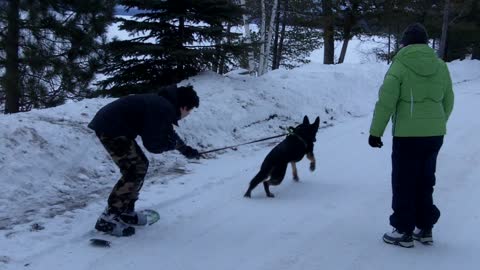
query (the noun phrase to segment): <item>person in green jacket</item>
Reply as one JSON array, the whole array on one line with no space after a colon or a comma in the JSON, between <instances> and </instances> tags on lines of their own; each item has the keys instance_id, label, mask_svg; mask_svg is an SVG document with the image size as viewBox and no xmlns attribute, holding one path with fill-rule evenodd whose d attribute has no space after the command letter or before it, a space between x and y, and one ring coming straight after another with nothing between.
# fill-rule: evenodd
<instances>
[{"instance_id":1,"label":"person in green jacket","mask_svg":"<svg viewBox=\"0 0 480 270\"><path fill-rule=\"evenodd\" d=\"M446 64L438 58L434 50L428 46L428 35L423 25L416 23L407 27L400 42L402 47L396 55L385 77L379 92L370 129L370 135L368 141L370 146L379 148L383 146L381 138L390 119L392 120L393 145L392 150L392 205L393 213L390 217L390 223L394 228L393 232L384 233L383 240L387 243L407 247L414 247L414 239L424 244L433 244L432 231L433 227L440 217L440 212L433 202L433 195L437 155L443 143L443 138L446 133L446 125L453 108L454 97L450 75Z\"/></svg>"}]
</instances>

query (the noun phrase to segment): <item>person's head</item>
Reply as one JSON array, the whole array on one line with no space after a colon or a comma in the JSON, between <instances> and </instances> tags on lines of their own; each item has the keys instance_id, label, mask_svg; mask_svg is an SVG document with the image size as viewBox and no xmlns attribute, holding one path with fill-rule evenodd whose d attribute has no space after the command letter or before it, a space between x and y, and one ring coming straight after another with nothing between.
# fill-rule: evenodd
<instances>
[{"instance_id":1,"label":"person's head","mask_svg":"<svg viewBox=\"0 0 480 270\"><path fill-rule=\"evenodd\" d=\"M172 105L174 105L177 111L177 116L179 120L185 117L190 113L192 109L199 106L199 98L191 85L185 86L177 87L175 83L170 85L161 87L157 94L163 97L170 101Z\"/></svg>"},{"instance_id":2,"label":"person's head","mask_svg":"<svg viewBox=\"0 0 480 270\"><path fill-rule=\"evenodd\" d=\"M180 119L184 118L185 117L190 113L193 108L198 108L199 106L199 98L191 85L187 85L189 86L182 86L177 88L177 105L180 111Z\"/></svg>"},{"instance_id":3,"label":"person's head","mask_svg":"<svg viewBox=\"0 0 480 270\"><path fill-rule=\"evenodd\" d=\"M404 30L403 35L400 41L400 45L403 47L414 44L428 44L428 36L427 32L425 28L422 24L418 23L415 23L410 25Z\"/></svg>"}]
</instances>

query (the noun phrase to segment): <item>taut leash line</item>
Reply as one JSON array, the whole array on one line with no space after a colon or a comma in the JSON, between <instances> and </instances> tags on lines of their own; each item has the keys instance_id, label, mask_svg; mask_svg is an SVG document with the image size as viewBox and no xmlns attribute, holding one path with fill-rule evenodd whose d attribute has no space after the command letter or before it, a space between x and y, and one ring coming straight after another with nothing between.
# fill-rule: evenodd
<instances>
[{"instance_id":1,"label":"taut leash line","mask_svg":"<svg viewBox=\"0 0 480 270\"><path fill-rule=\"evenodd\" d=\"M200 154L200 155L213 152L219 151L227 149L234 148L240 146L254 143L263 141L272 139L277 138L291 134L289 133L284 133L286 134L282 134L265 138L260 139L244 143L231 146L224 147L216 149L214 149L198 153Z\"/></svg>"}]
</instances>

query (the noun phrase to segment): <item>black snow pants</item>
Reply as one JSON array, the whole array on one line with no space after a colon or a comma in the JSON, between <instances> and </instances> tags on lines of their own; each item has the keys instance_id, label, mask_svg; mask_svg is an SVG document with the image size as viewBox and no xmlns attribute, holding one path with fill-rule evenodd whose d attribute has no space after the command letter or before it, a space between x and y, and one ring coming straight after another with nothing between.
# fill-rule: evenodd
<instances>
[{"instance_id":1,"label":"black snow pants","mask_svg":"<svg viewBox=\"0 0 480 270\"><path fill-rule=\"evenodd\" d=\"M431 229L438 220L440 216L440 212L433 202L433 193L436 180L435 176L437 156L443 143L443 136L436 136L432 137L393 137L392 162L392 205L393 213L390 217L390 224L399 231L405 233L411 233L415 227L422 229Z\"/></svg>"}]
</instances>

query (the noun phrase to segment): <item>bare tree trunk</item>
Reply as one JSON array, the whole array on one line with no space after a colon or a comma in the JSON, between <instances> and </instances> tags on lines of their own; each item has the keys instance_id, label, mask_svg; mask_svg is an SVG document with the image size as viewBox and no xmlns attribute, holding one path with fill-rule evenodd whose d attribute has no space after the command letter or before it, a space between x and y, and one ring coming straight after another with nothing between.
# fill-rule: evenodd
<instances>
[{"instance_id":1,"label":"bare tree trunk","mask_svg":"<svg viewBox=\"0 0 480 270\"><path fill-rule=\"evenodd\" d=\"M247 44L251 44L251 37L249 25L249 22L246 14L243 14L244 33L246 41ZM248 56L248 69L250 73L253 72L254 68L254 59L253 52L250 50L249 49ZM245 0L241 0L240 2L242 7L246 9L246 5Z\"/></svg>"},{"instance_id":2,"label":"bare tree trunk","mask_svg":"<svg viewBox=\"0 0 480 270\"><path fill-rule=\"evenodd\" d=\"M449 21L450 1L451 0L445 0L444 12L443 17L442 27L442 31L439 48L438 52L438 56L442 59L445 59L445 53L447 38L448 29Z\"/></svg>"},{"instance_id":3,"label":"bare tree trunk","mask_svg":"<svg viewBox=\"0 0 480 270\"><path fill-rule=\"evenodd\" d=\"M357 19L355 14L358 12L359 1L351 1L351 7L345 19L345 22L343 26L343 42L342 49L340 53L340 56L338 60L338 63L343 63L344 60L345 62L345 56L347 53L348 43L352 37L352 31L353 27L355 24Z\"/></svg>"},{"instance_id":4,"label":"bare tree trunk","mask_svg":"<svg viewBox=\"0 0 480 270\"><path fill-rule=\"evenodd\" d=\"M260 75L267 73L268 69L269 59L271 52L271 48L273 40L272 40L274 29L274 24L276 16L276 12L278 5L278 0L274 0L270 20L269 27L267 32L267 36L265 52L265 60L263 63L262 73Z\"/></svg>"},{"instance_id":5,"label":"bare tree trunk","mask_svg":"<svg viewBox=\"0 0 480 270\"><path fill-rule=\"evenodd\" d=\"M216 38L214 42L215 46L215 59L216 60L212 61L212 69L215 73L219 73L220 75L219 65L220 67L221 55L221 40L218 38Z\"/></svg>"},{"instance_id":6,"label":"bare tree trunk","mask_svg":"<svg viewBox=\"0 0 480 270\"><path fill-rule=\"evenodd\" d=\"M280 34L280 38L277 55L277 62L276 60L277 65L276 65L275 69L278 69L281 63L282 57L283 49L285 34L286 27L287 21L288 12L289 0L285 0L284 7L284 9L282 21L282 26Z\"/></svg>"},{"instance_id":7,"label":"bare tree trunk","mask_svg":"<svg viewBox=\"0 0 480 270\"><path fill-rule=\"evenodd\" d=\"M227 71L227 67L225 63L226 63L227 55L225 54L225 50L222 49L221 51L221 55L219 67L219 73L221 74L225 74ZM229 33L231 32L232 24L230 23L228 23L227 28L227 33ZM229 35L226 40L226 44L229 45L231 44L231 40Z\"/></svg>"},{"instance_id":8,"label":"bare tree trunk","mask_svg":"<svg viewBox=\"0 0 480 270\"><path fill-rule=\"evenodd\" d=\"M388 29L388 43L387 60L387 64L390 64L391 56L391 27L389 24Z\"/></svg>"},{"instance_id":9,"label":"bare tree trunk","mask_svg":"<svg viewBox=\"0 0 480 270\"><path fill-rule=\"evenodd\" d=\"M395 52L399 51L400 47L400 42L402 34L399 23L398 25L397 23L395 33L395 46L393 52ZM393 55L392 54L391 60L393 59Z\"/></svg>"},{"instance_id":10,"label":"bare tree trunk","mask_svg":"<svg viewBox=\"0 0 480 270\"><path fill-rule=\"evenodd\" d=\"M322 3L324 19L324 64L334 64L334 28L333 21L332 0L323 0Z\"/></svg>"},{"instance_id":11,"label":"bare tree trunk","mask_svg":"<svg viewBox=\"0 0 480 270\"><path fill-rule=\"evenodd\" d=\"M344 62L345 57L348 45L350 38L345 38L343 42L341 52L339 57L338 64L340 64Z\"/></svg>"},{"instance_id":12,"label":"bare tree trunk","mask_svg":"<svg viewBox=\"0 0 480 270\"><path fill-rule=\"evenodd\" d=\"M185 32L185 19L184 17L180 17L179 20L179 35L180 37L178 43L177 41L178 47L179 48L183 48L183 43ZM185 61L180 56L179 60L180 58L178 65L178 70L176 73L176 75L173 82L177 83L178 82L180 81L180 78L182 78L185 72L185 64L184 66Z\"/></svg>"},{"instance_id":13,"label":"bare tree trunk","mask_svg":"<svg viewBox=\"0 0 480 270\"><path fill-rule=\"evenodd\" d=\"M5 84L6 96L5 113L14 113L19 112L21 92L20 87L19 53L19 31L20 26L19 7L19 1L15 0L13 1L9 1L8 6L7 23L8 23L5 46L6 57L5 64Z\"/></svg>"},{"instance_id":14,"label":"bare tree trunk","mask_svg":"<svg viewBox=\"0 0 480 270\"><path fill-rule=\"evenodd\" d=\"M480 44L476 44L478 45L474 46L471 59L474 60L480 60Z\"/></svg>"},{"instance_id":15,"label":"bare tree trunk","mask_svg":"<svg viewBox=\"0 0 480 270\"><path fill-rule=\"evenodd\" d=\"M263 75L263 70L264 62L266 61L265 44L266 23L265 1L266 0L261 0L261 6L262 18L260 30L260 43L261 43L260 47L259 60L258 75Z\"/></svg>"},{"instance_id":16,"label":"bare tree trunk","mask_svg":"<svg viewBox=\"0 0 480 270\"><path fill-rule=\"evenodd\" d=\"M351 9L345 20L344 29L344 34L343 32L344 39L341 51L339 58L338 63L343 63L344 61L349 42L352 37L351 36L352 29L354 24L355 24L355 17L354 13L356 12L357 6L354 4Z\"/></svg>"},{"instance_id":17,"label":"bare tree trunk","mask_svg":"<svg viewBox=\"0 0 480 270\"><path fill-rule=\"evenodd\" d=\"M274 70L278 68L277 66L278 54L278 47L280 31L280 8L279 6L277 9L277 18L275 22L275 30L274 34L275 34L274 38L273 47L272 52L273 50L272 65L272 70ZM277 4L280 6L280 2Z\"/></svg>"},{"instance_id":18,"label":"bare tree trunk","mask_svg":"<svg viewBox=\"0 0 480 270\"><path fill-rule=\"evenodd\" d=\"M229 36L227 36L227 38L222 39L221 37L217 37L214 42L215 42L215 59L212 63L212 70L219 74L223 74L227 72L226 66L225 64L227 56L226 57L225 51L223 47L224 44L228 44L227 45L231 44L231 40ZM230 34L232 26L231 23L228 23L225 30L228 34L229 32ZM216 27L223 27L222 25L218 25Z\"/></svg>"}]
</instances>

